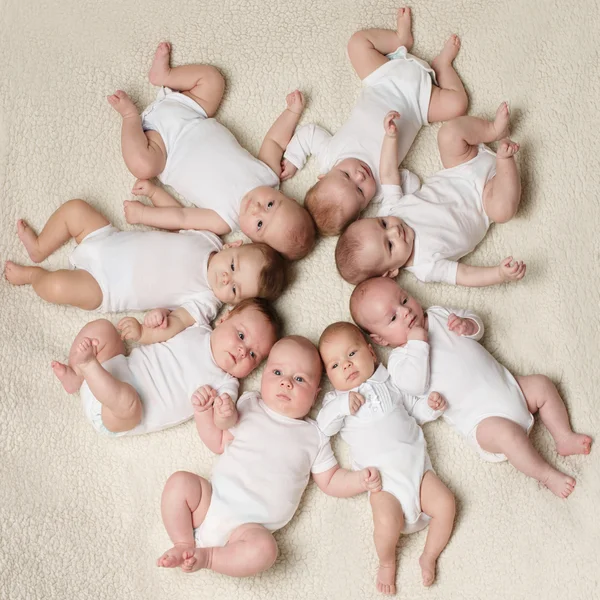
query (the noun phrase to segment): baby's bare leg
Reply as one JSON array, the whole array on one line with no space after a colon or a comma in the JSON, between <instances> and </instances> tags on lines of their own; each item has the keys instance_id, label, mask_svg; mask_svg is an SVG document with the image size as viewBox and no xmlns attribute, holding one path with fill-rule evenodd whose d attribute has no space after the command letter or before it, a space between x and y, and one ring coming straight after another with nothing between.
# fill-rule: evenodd
<instances>
[{"instance_id":1,"label":"baby's bare leg","mask_svg":"<svg viewBox=\"0 0 600 600\"><path fill-rule=\"evenodd\" d=\"M120 354L125 354L125 346L113 324L109 321L105 319L100 319L86 324L74 340L70 350L69 359L69 364L64 364L57 361L52 361L51 365L54 373L61 383L66 391L71 394L77 392L80 388L84 380L82 375L75 372L73 368L73 357L75 356L80 343L86 338L90 338L98 340L98 344L96 348L96 357L100 364Z\"/></svg>"},{"instance_id":2,"label":"baby's bare leg","mask_svg":"<svg viewBox=\"0 0 600 600\"><path fill-rule=\"evenodd\" d=\"M496 223L504 223L510 220L516 213L520 204L521 192L521 182L514 156L519 151L519 145L506 137L500 141L497 152L496 161L496 175L486 184L483 194L483 203L485 211L489 218Z\"/></svg>"},{"instance_id":3,"label":"baby's bare leg","mask_svg":"<svg viewBox=\"0 0 600 600\"><path fill-rule=\"evenodd\" d=\"M211 500L212 490L210 483L205 479L189 472L179 471L169 477L162 494L161 505L161 511L164 524L168 534L174 546L163 554L157 561L157 566L171 568L181 565L184 559L183 555L186 550L194 554L195 543L193 530L203 522Z\"/></svg>"},{"instance_id":4,"label":"baby's bare leg","mask_svg":"<svg viewBox=\"0 0 600 600\"><path fill-rule=\"evenodd\" d=\"M525 431L520 425L507 419L499 417L490 417L483 420L478 426L476 432L476 438L482 449L488 452L504 454L512 465L520 471L538 481L547 487L558 497L565 498L569 496L575 487L575 479L559 471L546 462L535 449Z\"/></svg>"},{"instance_id":5,"label":"baby's bare leg","mask_svg":"<svg viewBox=\"0 0 600 600\"><path fill-rule=\"evenodd\" d=\"M350 39L347 47L348 55L354 69L361 80L365 78L374 71L389 60L386 55L394 51L400 46L405 46L409 52L412 47L413 40L410 8L398 8L397 19L397 31L382 29L369 29L356 32Z\"/></svg>"},{"instance_id":6,"label":"baby's bare leg","mask_svg":"<svg viewBox=\"0 0 600 600\"><path fill-rule=\"evenodd\" d=\"M565 456L576 454L589 454L591 450L592 439L589 435L575 433L571 428L566 408L555 386L549 378L543 375L533 375L529 376L517 376L516 378L528 404L529 411L534 415L538 410L542 421L549 431L555 441L558 454Z\"/></svg>"},{"instance_id":7,"label":"baby's bare leg","mask_svg":"<svg viewBox=\"0 0 600 600\"><path fill-rule=\"evenodd\" d=\"M430 123L448 120L466 114L468 106L468 97L461 80L453 66L453 61L456 57L460 48L460 38L454 33L446 42L440 54L432 61L431 65L436 75L438 86L433 85L428 112L428 119Z\"/></svg>"},{"instance_id":8,"label":"baby's bare leg","mask_svg":"<svg viewBox=\"0 0 600 600\"><path fill-rule=\"evenodd\" d=\"M278 550L274 537L266 528L258 524L245 524L235 529L224 547L200 548L184 551L182 569L187 572L193 572L202 568L206 568L218 573L236 577L242 577L253 576L270 568L277 558Z\"/></svg>"},{"instance_id":9,"label":"baby's bare leg","mask_svg":"<svg viewBox=\"0 0 600 600\"><path fill-rule=\"evenodd\" d=\"M370 501L373 513L374 529L374 541L379 561L379 566L376 585L378 591L386 595L392 595L396 593L396 547L404 525L404 515L399 501L390 493L383 491L371 494Z\"/></svg>"},{"instance_id":10,"label":"baby's bare leg","mask_svg":"<svg viewBox=\"0 0 600 600\"><path fill-rule=\"evenodd\" d=\"M450 168L468 161L475 157L478 152L478 144L500 140L508 134L509 121L510 117L507 104L503 102L497 110L494 121L468 116L461 116L445 123L440 129L438 135L438 146L442 163L445 168Z\"/></svg>"},{"instance_id":11,"label":"baby's bare leg","mask_svg":"<svg viewBox=\"0 0 600 600\"><path fill-rule=\"evenodd\" d=\"M168 42L163 42L158 45L149 74L149 79L152 84L158 86L166 86L186 94L200 105L209 117L214 116L221 102L225 87L225 80L219 71L211 65L198 64L170 67L170 57L171 47Z\"/></svg>"},{"instance_id":12,"label":"baby's bare leg","mask_svg":"<svg viewBox=\"0 0 600 600\"><path fill-rule=\"evenodd\" d=\"M448 543L453 528L456 509L454 496L442 481L431 471L427 471L424 476L421 485L420 497L422 510L431 517L424 550L419 560L422 571L423 584L430 587L435 579L437 559Z\"/></svg>"}]
</instances>

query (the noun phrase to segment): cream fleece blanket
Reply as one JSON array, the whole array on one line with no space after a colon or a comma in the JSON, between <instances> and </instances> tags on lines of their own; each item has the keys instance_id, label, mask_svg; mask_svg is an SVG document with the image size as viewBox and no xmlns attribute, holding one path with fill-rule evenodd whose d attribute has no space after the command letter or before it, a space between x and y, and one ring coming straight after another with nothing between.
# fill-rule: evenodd
<instances>
[{"instance_id":1,"label":"cream fleece blanket","mask_svg":"<svg viewBox=\"0 0 600 600\"><path fill-rule=\"evenodd\" d=\"M155 559L170 545L160 517L160 496L168 475L183 468L209 477L214 458L198 439L192 422L158 434L117 441L98 436L84 419L77 396L69 397L53 377L50 360L65 360L74 335L96 315L43 303L29 287L11 288L3 278L0 282L0 450L0 598L5 599L305 599L375 599L376 556L371 538L371 517L366 496L344 501L324 496L311 482L293 522L276 535L281 551L275 567L262 576L238 581L204 571L191 575L155 567ZM16 235L15 221L22 216L37 230L61 203L76 196L88 200L120 227L126 227L121 207L134 181L122 161L119 144L120 120L104 96L122 87L144 108L156 95L146 76L157 42L171 40L175 64L206 61L219 67L227 78L227 92L218 117L255 154L269 125L285 105L285 94L299 86L310 101L302 122L315 121L334 132L347 118L360 87L344 50L353 31L369 26L394 27L396 5L391 0L319 1L313 0L180 0L169 4L155 0L58 1L4 0L0 22L1 74L0 173L2 186L0 256L29 264ZM460 34L463 46L455 64L469 91L471 114L492 117L500 100L509 99L513 114L513 137L523 145L518 158L524 184L522 207L513 222L492 228L469 262L492 265L511 253L528 261L527 277L519 284L472 290L420 284L407 275L403 280L423 303L468 307L481 314L487 327L484 345L515 374L543 372L559 384L575 428L599 440L598 392L599 218L598 207L598 5L591 0L567 5L549 0L461 2L457 0L413 2L415 54L431 61L450 33ZM588 457L557 458L545 427L535 425L532 440L549 461L577 478L576 491L563 502L507 464L485 464L442 422L425 427L432 463L458 497L458 516L454 535L440 559L437 582L429 591L421 587L418 561L426 533L413 534L400 541L398 585L401 598L453 599L598 598L600 447ZM333 258L334 240L321 241L312 255L297 265L295 282L278 303L289 333L303 334L315 341L326 324L348 317L349 287L336 275ZM434 126L422 132L409 155L407 165L422 177L440 168ZM282 189L300 200L317 173L313 163ZM45 262L52 269L66 267L68 246ZM246 389L257 389L259 373L245 382ZM343 463L347 449L335 442Z\"/></svg>"}]
</instances>

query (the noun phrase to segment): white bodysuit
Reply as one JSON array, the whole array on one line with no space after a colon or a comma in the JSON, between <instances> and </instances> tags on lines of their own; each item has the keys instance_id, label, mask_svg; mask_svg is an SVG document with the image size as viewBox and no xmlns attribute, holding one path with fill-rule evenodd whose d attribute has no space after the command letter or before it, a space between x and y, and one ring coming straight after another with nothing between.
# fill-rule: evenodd
<instances>
[{"instance_id":1,"label":"white bodysuit","mask_svg":"<svg viewBox=\"0 0 600 600\"><path fill-rule=\"evenodd\" d=\"M347 158L355 158L363 161L369 166L377 184L376 198L381 192L379 169L382 144L385 134L383 123L385 115L391 110L397 110L401 115L398 138L399 150L399 164L403 161L422 126L428 124L427 117L434 73L427 63L409 54L403 46L387 57L391 58L362 81L363 89L348 120L333 136L323 129L315 125L305 125L297 129L283 156L299 169L304 167L307 159L311 154L316 156L321 174L326 174L338 163ZM418 187L418 177L407 171L403 171L403 188L408 193Z\"/></svg>"},{"instance_id":2,"label":"white bodysuit","mask_svg":"<svg viewBox=\"0 0 600 600\"><path fill-rule=\"evenodd\" d=\"M420 499L421 482L426 471L433 470L427 451L426 443L420 424L436 419L443 413L431 409L428 405L426 396L417 397L405 394L394 385L386 368L381 364L368 380L352 390L344 392L334 391L326 394L322 408L317 417L317 423L325 435L331 436L339 432L350 448L353 469L358 470L371 466L379 469L382 480L382 490L393 494L400 502L405 518L403 533L411 533L427 527L430 517L422 513ZM365 403L353 417L349 409L349 391L356 391L365 397Z\"/></svg>"},{"instance_id":3,"label":"white bodysuit","mask_svg":"<svg viewBox=\"0 0 600 600\"><path fill-rule=\"evenodd\" d=\"M221 250L223 245L219 237L207 231L182 231L178 233L159 231L120 231L109 225L87 235L71 254L69 259L73 267L88 271L97 281L102 291L103 299L98 311L105 312L115 312L161 308L174 309L183 306L197 322L205 319L209 322L213 320L221 305L210 287L207 277L209 256Z\"/></svg>"},{"instance_id":4,"label":"white bodysuit","mask_svg":"<svg viewBox=\"0 0 600 600\"><path fill-rule=\"evenodd\" d=\"M266 406L257 392L247 392L241 396L237 403L239 422L229 430L234 438L227 446L214 467L211 479L212 493L210 505L203 523L194 531L197 547L225 546L233 530L244 524L255 523L262 525L270 531L275 531L286 525L295 513L311 473L322 473L337 465L329 440L311 419L293 419L277 413Z\"/></svg>"},{"instance_id":5,"label":"white bodysuit","mask_svg":"<svg viewBox=\"0 0 600 600\"><path fill-rule=\"evenodd\" d=\"M513 375L492 356L479 342L485 330L480 318L469 311L437 307L427 309L429 343L418 341L409 341L405 346L394 349L389 357L388 366L392 379L401 389L414 394L423 394L433 389L443 395L449 404L442 417L468 439L486 461L497 462L506 460L505 455L486 452L481 449L476 439L476 430L479 423L489 417L502 417L518 423L528 433L534 421L522 392ZM453 313L460 317L474 320L479 326L478 332L472 336L460 336L447 329L448 316Z\"/></svg>"},{"instance_id":6,"label":"white bodysuit","mask_svg":"<svg viewBox=\"0 0 600 600\"><path fill-rule=\"evenodd\" d=\"M186 95L162 87L155 102L142 113L142 125L144 129L157 131L161 136L167 151L166 165L159 177L161 182L172 187L188 201L199 207L213 210L228 224L232 231L239 230L239 215L241 202L246 193L260 186L278 188L280 180L271 168L244 149L229 130L213 118L208 118L201 106Z\"/></svg>"},{"instance_id":7,"label":"white bodysuit","mask_svg":"<svg viewBox=\"0 0 600 600\"><path fill-rule=\"evenodd\" d=\"M478 155L469 161L449 169L445 169L428 178L420 189L412 194L404 195L398 185L382 185L384 198L377 216L395 216L405 221L415 231L413 265L405 268L420 280L426 282L442 282L455 285L459 259L471 252L484 237L491 223L483 208L483 190L486 184L496 173L496 155L484 145L480 145Z\"/></svg>"},{"instance_id":8,"label":"white bodysuit","mask_svg":"<svg viewBox=\"0 0 600 600\"><path fill-rule=\"evenodd\" d=\"M119 355L103 363L103 367L118 379L130 384L139 394L142 404L142 421L132 430L116 434L108 431L101 421L101 404L93 395L85 381L81 388L81 398L86 415L98 432L113 435L135 435L157 431L180 424L193 416L194 410L190 400L193 393L201 385L210 385L219 394L228 393L234 402L238 397L239 381L221 369L215 362L210 345L211 329L209 319L201 317L196 323L167 341L140 346L132 350L129 356Z\"/></svg>"}]
</instances>

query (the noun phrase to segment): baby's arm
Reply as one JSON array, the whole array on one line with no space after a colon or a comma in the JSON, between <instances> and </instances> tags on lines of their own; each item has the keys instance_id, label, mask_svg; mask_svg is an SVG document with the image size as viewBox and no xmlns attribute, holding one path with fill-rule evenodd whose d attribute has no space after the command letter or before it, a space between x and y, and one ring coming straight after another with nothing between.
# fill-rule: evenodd
<instances>
[{"instance_id":1,"label":"baby's arm","mask_svg":"<svg viewBox=\"0 0 600 600\"><path fill-rule=\"evenodd\" d=\"M198 433L204 444L212 451L218 454L222 454L226 444L234 438L227 430L221 427L228 421L232 422L228 427L233 427L237 422L239 417L237 409L233 403L229 404L231 400L227 393L219 396L212 387L205 385L197 389L192 396L191 401L194 408L194 417ZM223 402L225 395L230 400ZM224 411L223 404L228 408ZM220 403L220 408L215 407ZM228 413L225 417L224 412Z\"/></svg>"},{"instance_id":2,"label":"baby's arm","mask_svg":"<svg viewBox=\"0 0 600 600\"><path fill-rule=\"evenodd\" d=\"M459 263L456 276L456 281L457 285L472 287L481 287L504 283L521 280L524 276L526 271L526 264L522 261L514 261L512 256L503 260L499 265L491 267L483 267L475 266Z\"/></svg>"},{"instance_id":3,"label":"baby's arm","mask_svg":"<svg viewBox=\"0 0 600 600\"><path fill-rule=\"evenodd\" d=\"M286 100L287 107L270 128L265 137L259 152L258 159L265 163L279 176L281 176L282 170L282 159L284 152L292 137L304 108L304 98L300 91L297 90L287 95Z\"/></svg>"},{"instance_id":4,"label":"baby's arm","mask_svg":"<svg viewBox=\"0 0 600 600\"><path fill-rule=\"evenodd\" d=\"M327 131L316 125L312 124L307 124L297 129L294 135L286 148L282 165L283 169L281 177L282 181L292 177L298 169L303 169L309 156L314 155L319 159L326 150L332 137Z\"/></svg>"},{"instance_id":5,"label":"baby's arm","mask_svg":"<svg viewBox=\"0 0 600 600\"><path fill-rule=\"evenodd\" d=\"M318 487L328 495L336 497L352 497L368 490L373 493L381 491L382 487L380 474L377 468L371 467L366 468L359 471L353 471L341 468L337 465L322 473L313 474L313 478Z\"/></svg>"},{"instance_id":6,"label":"baby's arm","mask_svg":"<svg viewBox=\"0 0 600 600\"><path fill-rule=\"evenodd\" d=\"M422 425L428 422L435 420L440 417L447 407L447 401L437 392L433 392L428 395L420 396L415 396L406 394L402 394L402 401L409 414L414 417L418 424Z\"/></svg>"},{"instance_id":7,"label":"baby's arm","mask_svg":"<svg viewBox=\"0 0 600 600\"><path fill-rule=\"evenodd\" d=\"M137 319L130 317L124 317L117 325L117 330L120 331L122 339L136 341L142 344L149 344L167 341L188 327L194 324L195 320L185 308L179 308L173 311L166 309L155 309L146 313L143 325Z\"/></svg>"},{"instance_id":8,"label":"baby's arm","mask_svg":"<svg viewBox=\"0 0 600 600\"><path fill-rule=\"evenodd\" d=\"M350 415L355 413L359 407L352 411L352 405L351 401L355 398L351 394L361 397L364 404L364 398L355 392L339 394L330 391L324 398L323 405L316 418L317 424L320 430L326 435L330 437L338 433L344 425L345 418Z\"/></svg>"},{"instance_id":9,"label":"baby's arm","mask_svg":"<svg viewBox=\"0 0 600 600\"><path fill-rule=\"evenodd\" d=\"M167 207L171 206L178 207L182 207L181 203L170 194L163 188L155 184L149 180L145 180L137 179L132 189L132 193L137 196L144 196L150 199L153 205L159 207Z\"/></svg>"},{"instance_id":10,"label":"baby's arm","mask_svg":"<svg viewBox=\"0 0 600 600\"><path fill-rule=\"evenodd\" d=\"M398 130L395 120L400 118L400 114L395 111L389 111L384 118L384 124L385 134L382 145L380 160L380 180L382 185L393 185L400 186L401 180L398 165L398 144L397 140Z\"/></svg>"},{"instance_id":11,"label":"baby's arm","mask_svg":"<svg viewBox=\"0 0 600 600\"><path fill-rule=\"evenodd\" d=\"M447 324L448 329L457 335L474 339L478 341L483 337L484 331L484 324L480 317L471 311L463 310L455 310L449 313Z\"/></svg>"},{"instance_id":12,"label":"baby's arm","mask_svg":"<svg viewBox=\"0 0 600 600\"><path fill-rule=\"evenodd\" d=\"M393 383L400 389L410 394L417 395L424 394L429 387L430 365L429 359L430 355L430 346L425 336L425 339L410 339L405 346L394 349L391 354L388 361L388 369ZM419 328L419 335L423 335L427 336L427 332ZM409 334L413 334L413 329Z\"/></svg>"}]
</instances>

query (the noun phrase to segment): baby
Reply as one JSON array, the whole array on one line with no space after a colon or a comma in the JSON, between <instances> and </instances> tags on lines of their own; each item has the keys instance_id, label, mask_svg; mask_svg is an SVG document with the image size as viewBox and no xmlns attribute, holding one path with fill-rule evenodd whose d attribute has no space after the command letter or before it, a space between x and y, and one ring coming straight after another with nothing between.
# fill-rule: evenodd
<instances>
[{"instance_id":1,"label":"baby","mask_svg":"<svg viewBox=\"0 0 600 600\"><path fill-rule=\"evenodd\" d=\"M380 125L386 113L392 108L404 116L400 134L396 139L396 173L421 127L431 122L444 121L466 113L468 102L467 94L452 64L460 48L459 36L452 35L440 53L432 62L431 66L409 53L413 43L410 8L399 8L396 30L372 29L356 32L348 43L348 54L353 67L363 84L363 90L348 121L333 137L319 126L306 125L298 129L286 150L283 165L282 180L289 178L305 165L308 156L313 154L317 157L321 174L318 182L306 193L305 204L315 220L318 228L324 235L337 235L364 210L372 199L381 193L378 168L383 134ZM407 193L419 188L418 177L403 170L403 187ZM439 87L431 80L437 80Z\"/></svg>"},{"instance_id":2,"label":"baby","mask_svg":"<svg viewBox=\"0 0 600 600\"><path fill-rule=\"evenodd\" d=\"M370 496L374 525L374 540L379 562L377 578L377 590L386 594L395 594L396 562L396 547L401 533L412 533L430 526L420 563L424 586L430 586L434 580L437 559L447 544L453 527L455 512L454 496L433 471L422 430L419 425L437 418L446 407L446 401L436 392L419 398L402 393L391 381L389 373L383 365L377 366L377 357L356 326L345 322L338 322L326 328L319 341L319 349L328 377L336 390L325 395L323 407L317 417L317 423L325 435L331 436L341 431L342 438L349 444L354 469L361 469L371 464L380 471L383 491Z\"/></svg>"},{"instance_id":3,"label":"baby","mask_svg":"<svg viewBox=\"0 0 600 600\"><path fill-rule=\"evenodd\" d=\"M239 229L253 241L266 243L290 259L302 258L313 248L315 236L314 222L304 208L277 190L283 152L292 135L303 109L303 95L296 91L287 97L287 108L270 129L261 147L258 160L241 147L231 132L213 118L221 101L224 89L224 79L215 67L200 64L170 67L170 44L163 42L158 46L149 75L151 84L162 86L156 101L140 115L130 98L121 90L108 97L109 102L122 117L122 153L128 169L142 181L157 177L199 208L185 209L169 194L139 181L133 191L145 193L142 188L147 188L156 209L137 204L125 205L129 221L170 229L203 229L221 235Z\"/></svg>"},{"instance_id":4,"label":"baby","mask_svg":"<svg viewBox=\"0 0 600 600\"><path fill-rule=\"evenodd\" d=\"M507 460L517 469L548 487L557 497L566 498L574 489L575 479L555 469L540 456L527 437L534 421L533 414L539 411L541 418L555 441L558 454L565 456L576 454L590 454L592 439L587 435L572 432L565 406L555 386L545 375L514 376L478 343L485 331L481 319L469 311L432 307L425 312L418 302L389 278L373 278L356 287L351 297L350 308L355 322L368 332L376 343L393 347L388 366L393 382L409 393L421 394L430 389L441 390L449 404L442 417L467 438L484 460L495 462Z\"/></svg>"},{"instance_id":5,"label":"baby","mask_svg":"<svg viewBox=\"0 0 600 600\"><path fill-rule=\"evenodd\" d=\"M183 306L197 321L201 313L209 322L215 317L222 303L236 304L245 299L259 296L273 300L281 294L286 284L285 261L278 253L264 243L242 245L241 241L223 245L218 236L206 231L182 231L178 234L156 231L119 231L102 215L83 200L71 200L62 205L49 219L38 237L23 219L17 223L18 235L34 263L40 263L72 237L78 245L69 257L74 270L48 271L40 267L22 266L7 260L5 267L6 278L14 285L30 284L41 299L58 304L68 304L87 310L110 312L151 309L158 306L172 309Z\"/></svg>"},{"instance_id":6,"label":"baby","mask_svg":"<svg viewBox=\"0 0 600 600\"><path fill-rule=\"evenodd\" d=\"M55 361L51 364L55 374L69 394L80 390L85 413L97 432L112 435L134 435L152 432L177 425L191 418L194 412L189 399L197 388L205 384L235 400L238 394L238 379L248 376L268 354L280 333L280 320L268 302L261 299L246 299L218 320L213 331L207 318L194 319L183 309L174 310L156 309L146 314L143 325L131 317L123 318L115 328L109 321L102 319L87 324L77 336L71 348L68 366ZM127 358L122 338L139 342L142 346L134 349Z\"/></svg>"},{"instance_id":7,"label":"baby","mask_svg":"<svg viewBox=\"0 0 600 600\"><path fill-rule=\"evenodd\" d=\"M363 219L351 224L339 239L335 251L336 264L342 277L350 283L358 283L374 276L395 277L403 266L423 282L441 282L466 286L485 286L519 280L525 275L526 264L508 257L497 266L481 267L457 263L458 259L471 252L484 237L491 222L504 223L513 217L519 206L521 191L519 176L514 157L520 146L508 139L509 111L506 103L501 103L493 122L469 116L460 117L442 125L438 135L438 145L444 169L426 180L420 191L403 196L396 164L398 127L394 121L400 118L399 129L403 130L404 120L397 112L389 112L384 119L385 135L381 151L381 178L384 198L376 218ZM496 155L482 143L501 140Z\"/></svg>"},{"instance_id":8,"label":"baby","mask_svg":"<svg viewBox=\"0 0 600 600\"><path fill-rule=\"evenodd\" d=\"M319 488L331 496L348 497L367 491L376 492L382 488L378 470L369 467L358 472L339 468L328 439L307 416L318 394L322 368L317 350L305 337L291 336L277 342L270 353L262 378L261 393L249 392L242 395L235 406L229 396L206 386L194 394L195 418L200 437L209 448L222 456L214 466L211 482L192 473L180 471L170 477L163 492L161 510L165 527L174 545L157 560L158 567L180 567L188 573L206 567L218 573L239 577L254 575L271 567L277 557L277 546L272 533L286 525L295 513L311 473Z\"/></svg>"}]
</instances>

